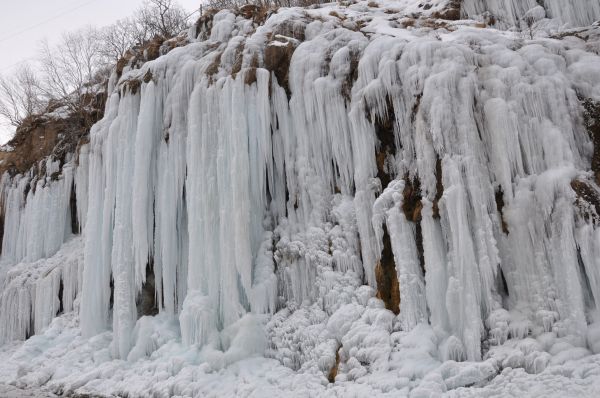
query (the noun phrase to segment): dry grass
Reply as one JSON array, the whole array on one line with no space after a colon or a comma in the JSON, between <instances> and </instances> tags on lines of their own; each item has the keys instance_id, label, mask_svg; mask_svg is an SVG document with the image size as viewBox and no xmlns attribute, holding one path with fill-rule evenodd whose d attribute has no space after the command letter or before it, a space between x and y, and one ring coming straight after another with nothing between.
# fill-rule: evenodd
<instances>
[{"instance_id":1,"label":"dry grass","mask_svg":"<svg viewBox=\"0 0 600 398\"><path fill-rule=\"evenodd\" d=\"M335 11L331 11L329 14L329 15L337 18L341 20L342 21L346 20L346 17L342 15Z\"/></svg>"}]
</instances>

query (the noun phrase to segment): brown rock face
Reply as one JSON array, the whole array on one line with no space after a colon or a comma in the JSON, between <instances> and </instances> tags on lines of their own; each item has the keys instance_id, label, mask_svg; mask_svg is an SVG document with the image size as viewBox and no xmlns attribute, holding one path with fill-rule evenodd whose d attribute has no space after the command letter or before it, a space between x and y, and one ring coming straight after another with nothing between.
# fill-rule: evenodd
<instances>
[{"instance_id":1,"label":"brown rock face","mask_svg":"<svg viewBox=\"0 0 600 398\"><path fill-rule=\"evenodd\" d=\"M165 40L162 36L156 36L148 42L144 49L145 60L150 61L155 59L160 56L160 48L162 44Z\"/></svg>"},{"instance_id":2,"label":"brown rock face","mask_svg":"<svg viewBox=\"0 0 600 398\"><path fill-rule=\"evenodd\" d=\"M600 185L600 102L597 102L590 99L581 100L584 108L584 122L591 139L592 139L594 147L591 168L595 176L596 184Z\"/></svg>"},{"instance_id":3,"label":"brown rock face","mask_svg":"<svg viewBox=\"0 0 600 398\"><path fill-rule=\"evenodd\" d=\"M78 219L77 204L75 185L73 184L71 187L70 199L69 208L71 219L71 232L74 234L79 234L81 231L81 227Z\"/></svg>"},{"instance_id":4,"label":"brown rock face","mask_svg":"<svg viewBox=\"0 0 600 398\"><path fill-rule=\"evenodd\" d=\"M274 73L275 76L279 85L284 88L289 98L291 94L289 86L289 68L292 56L297 46L297 42L288 38L281 36L277 36L275 40L268 44L265 49L264 56L264 60L265 68Z\"/></svg>"},{"instance_id":5,"label":"brown rock face","mask_svg":"<svg viewBox=\"0 0 600 398\"><path fill-rule=\"evenodd\" d=\"M346 76L342 84L341 93L349 104L351 101L351 96L352 88L358 77L358 65L360 58L360 53L353 51L351 51L350 58L350 67L349 72Z\"/></svg>"},{"instance_id":6,"label":"brown rock face","mask_svg":"<svg viewBox=\"0 0 600 398\"><path fill-rule=\"evenodd\" d=\"M151 71L149 69L145 74L143 78L143 80L145 83L149 83L153 79L153 75Z\"/></svg>"},{"instance_id":7,"label":"brown rock face","mask_svg":"<svg viewBox=\"0 0 600 398\"><path fill-rule=\"evenodd\" d=\"M422 199L420 191L420 181L417 177L412 180L407 176L405 179L406 183L403 192L403 198L402 209L405 215L408 220L416 223L421 221Z\"/></svg>"},{"instance_id":8,"label":"brown rock face","mask_svg":"<svg viewBox=\"0 0 600 398\"><path fill-rule=\"evenodd\" d=\"M129 66L134 69L141 67L145 63L156 59L160 56L169 52L175 48L184 46L190 42L185 36L179 36L168 39L158 35L142 44L135 46L127 51L124 56L119 59L116 64L116 71L117 77L121 77L126 66Z\"/></svg>"},{"instance_id":9,"label":"brown rock face","mask_svg":"<svg viewBox=\"0 0 600 398\"><path fill-rule=\"evenodd\" d=\"M432 206L433 217L437 219L441 218L440 217L439 208L439 201L442 197L444 189L442 181L442 175L443 175L441 158L437 157L436 162L436 169L435 173L436 179L436 194L433 201Z\"/></svg>"},{"instance_id":10,"label":"brown rock face","mask_svg":"<svg viewBox=\"0 0 600 398\"><path fill-rule=\"evenodd\" d=\"M387 98L387 116L383 118L375 118L374 123L375 131L379 142L379 146L375 155L377 167L377 175L384 189L392 179L386 166L386 161L390 155L394 155L397 151L394 130L395 119L393 106L391 100ZM403 192L402 210L407 220L415 224L415 242L421 268L425 274L425 266L423 242L421 223L422 217L421 213L423 208L420 180L416 177L412 179L408 175L404 175L405 185ZM376 274L378 286L380 286L380 277L384 283L382 292L377 293L386 303L386 308L399 311L399 288L391 246L386 230L384 236L384 248L381 261L376 265ZM442 175L442 164L441 159L437 158L436 163L436 192L432 205L434 218L439 218L439 208L438 203L443 194ZM412 113L413 122L416 117L420 103L421 96L417 96ZM387 257L387 262L393 266L385 265L386 250L390 253ZM393 281L389 275L393 272L394 276ZM397 291L397 305L395 296Z\"/></svg>"},{"instance_id":11,"label":"brown rock face","mask_svg":"<svg viewBox=\"0 0 600 398\"><path fill-rule=\"evenodd\" d=\"M49 119L41 117L36 117L27 120L18 128L14 138L7 144L14 149L9 152L0 151L0 176L7 170L12 175L25 172L37 165L43 159L52 155L57 159L64 160L66 154L74 152L81 139L89 133L81 121L76 118L62 119Z\"/></svg>"},{"instance_id":12,"label":"brown rock face","mask_svg":"<svg viewBox=\"0 0 600 398\"><path fill-rule=\"evenodd\" d=\"M51 124L45 123L44 119L28 119L18 128L14 138L7 144L14 149L10 152L0 152L0 175L7 171L13 175L26 172L28 170L41 159L51 154L58 141L58 135L63 129L63 123L59 122Z\"/></svg>"},{"instance_id":13,"label":"brown rock face","mask_svg":"<svg viewBox=\"0 0 600 398\"><path fill-rule=\"evenodd\" d=\"M196 37L201 40L206 40L210 37L212 29L214 17L219 10L213 9L207 9L202 15L195 24L196 32Z\"/></svg>"},{"instance_id":14,"label":"brown rock face","mask_svg":"<svg viewBox=\"0 0 600 398\"><path fill-rule=\"evenodd\" d=\"M383 225L383 248L380 259L375 268L375 273L377 285L377 291L376 296L384 302L386 308L397 315L400 311L400 288L389 234L385 225ZM379 142L376 154L377 176L382 184L382 188L385 189L392 179L386 164L388 157L396 153L396 146L394 132L394 125L395 119L393 107L391 100L387 98L387 112L385 117L375 117L373 121L375 132Z\"/></svg>"},{"instance_id":15,"label":"brown rock face","mask_svg":"<svg viewBox=\"0 0 600 398\"><path fill-rule=\"evenodd\" d=\"M587 180L575 179L570 184L577 197L576 203L581 211L582 216L586 218L592 217L598 222L600 222L600 190L598 187L600 184L600 102L587 99L579 98L584 110L583 114L584 124L591 139L593 144L593 152L591 164L591 169L594 175L593 180Z\"/></svg>"},{"instance_id":16,"label":"brown rock face","mask_svg":"<svg viewBox=\"0 0 600 398\"><path fill-rule=\"evenodd\" d=\"M395 155L396 151L396 145L394 131L395 116L391 98L386 98L387 106L386 117L375 117L373 121L376 135L379 141L379 145L376 154L377 176L381 182L382 188L384 190L392 179L386 167L386 161L389 156Z\"/></svg>"},{"instance_id":17,"label":"brown rock face","mask_svg":"<svg viewBox=\"0 0 600 398\"><path fill-rule=\"evenodd\" d=\"M153 316L158 314L158 304L156 298L155 281L155 277L153 269L153 262L151 259L146 269L146 280L138 297L137 302L138 319L142 316Z\"/></svg>"},{"instance_id":18,"label":"brown rock face","mask_svg":"<svg viewBox=\"0 0 600 398\"><path fill-rule=\"evenodd\" d=\"M420 184L420 180L416 178L412 180L407 176L405 178L406 183L403 192L403 200L402 209L408 221L415 223L415 241L421 268L424 274L425 272L425 265L422 233L421 224L422 217L421 213L423 206Z\"/></svg>"},{"instance_id":19,"label":"brown rock face","mask_svg":"<svg viewBox=\"0 0 600 398\"><path fill-rule=\"evenodd\" d=\"M247 4L239 8L239 11L242 16L247 19L252 19L256 15L259 10L259 6L252 4Z\"/></svg>"},{"instance_id":20,"label":"brown rock face","mask_svg":"<svg viewBox=\"0 0 600 398\"><path fill-rule=\"evenodd\" d=\"M448 5L444 10L433 13L432 16L436 18L448 20L459 20L461 16L461 0L451 0Z\"/></svg>"},{"instance_id":21,"label":"brown rock face","mask_svg":"<svg viewBox=\"0 0 600 398\"><path fill-rule=\"evenodd\" d=\"M335 364L330 371L328 375L328 380L330 383L334 383L335 382L335 378L337 375L339 368L340 361L339 348L338 351L336 353L336 362Z\"/></svg>"},{"instance_id":22,"label":"brown rock face","mask_svg":"<svg viewBox=\"0 0 600 398\"><path fill-rule=\"evenodd\" d=\"M64 162L67 154L75 152L80 145L88 140L90 127L103 117L106 95L105 91L92 95L83 95L81 99L82 104L82 110L76 111L69 111L66 117L57 117L51 114L30 116L17 129L15 135L7 144L13 149L9 151L0 151L0 176L7 170L13 175L25 172L37 165L46 157L51 156L56 160ZM46 112L51 112L59 108L61 104L50 104Z\"/></svg>"},{"instance_id":23,"label":"brown rock face","mask_svg":"<svg viewBox=\"0 0 600 398\"><path fill-rule=\"evenodd\" d=\"M121 87L124 91L128 91L132 94L135 95L140 90L141 86L141 81L137 79L130 79L121 83Z\"/></svg>"},{"instance_id":24,"label":"brown rock face","mask_svg":"<svg viewBox=\"0 0 600 398\"><path fill-rule=\"evenodd\" d=\"M117 61L116 66L116 73L119 78L122 74L124 69L128 64L134 56L133 52L130 50L122 57Z\"/></svg>"},{"instance_id":25,"label":"brown rock face","mask_svg":"<svg viewBox=\"0 0 600 398\"><path fill-rule=\"evenodd\" d=\"M376 296L384 302L386 308L397 315L400 311L400 290L390 238L387 229L384 224L383 246L383 250L381 254L381 258L375 268L375 273L377 285L377 292Z\"/></svg>"},{"instance_id":26,"label":"brown rock face","mask_svg":"<svg viewBox=\"0 0 600 398\"><path fill-rule=\"evenodd\" d=\"M571 187L578 197L576 203L582 211L584 217L593 217L597 219L600 215L600 192L591 181L585 181L576 179L571 182ZM589 211L590 208L594 209L596 214Z\"/></svg>"},{"instance_id":27,"label":"brown rock face","mask_svg":"<svg viewBox=\"0 0 600 398\"><path fill-rule=\"evenodd\" d=\"M503 210L504 208L504 200L502 188L495 192L495 198L497 210L500 215L501 225L502 230L505 234L509 234L508 225L504 218Z\"/></svg>"}]
</instances>

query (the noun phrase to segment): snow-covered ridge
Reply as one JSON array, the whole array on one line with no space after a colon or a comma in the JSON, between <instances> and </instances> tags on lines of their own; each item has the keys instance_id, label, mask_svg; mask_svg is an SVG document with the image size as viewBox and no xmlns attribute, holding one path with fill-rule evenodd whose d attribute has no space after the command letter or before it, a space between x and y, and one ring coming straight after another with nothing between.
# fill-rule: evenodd
<instances>
[{"instance_id":1,"label":"snow-covered ridge","mask_svg":"<svg viewBox=\"0 0 600 398\"><path fill-rule=\"evenodd\" d=\"M463 386L485 383L503 369L520 368L535 374L570 360L600 353L600 245L594 139L587 105L600 102L600 57L597 53L598 27L557 31L552 22L523 33L483 28L481 21L440 19L450 2L438 2L427 8L409 1L328 5L317 9L280 9L265 20L225 10L189 33L191 43L112 79L105 117L91 129L91 141L59 171L51 161L30 191L31 176L3 179L4 236L2 258L8 271L0 301L0 318L11 326L0 337L4 341L37 334L12 356L19 369L0 376L25 385L48 384L57 390L157 396L194 396L206 390L190 381L211 379L211 372L254 360L263 371L319 393L437 394ZM154 296L160 314L140 313L142 296ZM473 16L489 11L499 2L473 2ZM74 213L83 229L82 237L72 238ZM554 14L549 15L575 25L592 22ZM52 320L62 301L63 311L80 310ZM246 360L258 354L272 359ZM269 381L279 393L284 385Z\"/></svg>"}]
</instances>

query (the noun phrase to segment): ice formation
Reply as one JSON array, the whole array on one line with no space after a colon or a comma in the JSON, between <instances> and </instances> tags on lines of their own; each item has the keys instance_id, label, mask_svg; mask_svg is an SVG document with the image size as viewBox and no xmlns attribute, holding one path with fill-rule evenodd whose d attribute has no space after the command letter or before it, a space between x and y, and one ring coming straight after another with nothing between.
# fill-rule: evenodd
<instances>
[{"instance_id":1,"label":"ice formation","mask_svg":"<svg viewBox=\"0 0 600 398\"><path fill-rule=\"evenodd\" d=\"M78 311L81 355L90 355L81 341L106 349L95 360L154 358L151 372L175 375L163 394L195 395L202 388L184 385L191 365L204 364L202 371L221 369L252 355L265 355L296 371L332 377L338 387L356 379L379 392L436 393L489 380L502 368L523 368L535 374L570 357L600 353L600 234L597 204L581 195L600 197L591 167L594 143L588 132L583 101L600 101L600 62L597 27L548 33L553 26L587 26L600 17L597 1L463 1L461 13L468 18L496 16L497 28L515 28L526 14L545 21L525 37L518 32L476 28L473 21L448 21L444 27L410 26L453 2L439 1L415 18L416 2L381 2L378 9L361 2L344 8L334 5L311 10L282 8L260 24L228 10L215 14L209 31L189 30L192 42L138 68L126 68L122 76L113 75L104 119L92 127L89 143L63 165L47 161L44 175L3 176L2 185L4 219L3 264L20 264L8 269L0 302L1 342L42 333L58 313ZM396 316L381 299L384 248L389 240L393 261L391 273L399 288ZM60 388L104 389L97 379L118 377L119 364L101 376L89 372L76 381L54 374ZM140 295L151 287L160 315L140 314ZM113 393L125 393L128 387L116 382ZM23 383L40 383L34 371ZM393 372L394 383L378 375ZM181 354L190 349L196 359Z\"/></svg>"},{"instance_id":2,"label":"ice formation","mask_svg":"<svg viewBox=\"0 0 600 398\"><path fill-rule=\"evenodd\" d=\"M71 194L75 181L75 175L74 166L70 163L59 169L59 163L49 160L45 164L46 174L43 178L38 178L31 175L19 176L12 178L6 173L2 181L2 201L5 205L4 210L4 238L2 242L2 256L3 260L15 263L22 261L32 262L53 255L73 232L72 227L70 207ZM87 178L79 174L76 181L83 185L87 183Z\"/></svg>"},{"instance_id":3,"label":"ice formation","mask_svg":"<svg viewBox=\"0 0 600 398\"><path fill-rule=\"evenodd\" d=\"M484 16L491 17L496 25L503 27L518 27L528 23L528 19L534 22L538 19L547 17L553 19L562 24L567 24L573 26L589 26L600 18L600 3L594 0L473 0L462 0L462 13L467 17Z\"/></svg>"}]
</instances>

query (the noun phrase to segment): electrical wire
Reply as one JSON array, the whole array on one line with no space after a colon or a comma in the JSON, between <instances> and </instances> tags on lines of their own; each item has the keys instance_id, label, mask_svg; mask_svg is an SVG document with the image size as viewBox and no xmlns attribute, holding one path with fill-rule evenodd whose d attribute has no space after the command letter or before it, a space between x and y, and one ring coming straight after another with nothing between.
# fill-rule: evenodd
<instances>
[{"instance_id":1,"label":"electrical wire","mask_svg":"<svg viewBox=\"0 0 600 398\"><path fill-rule=\"evenodd\" d=\"M15 37L30 30L57 19L72 12L77 10L97 1L99 0L91 0L79 5L71 8L52 17L35 24L27 27L0 39L0 43L6 41Z\"/></svg>"}]
</instances>

